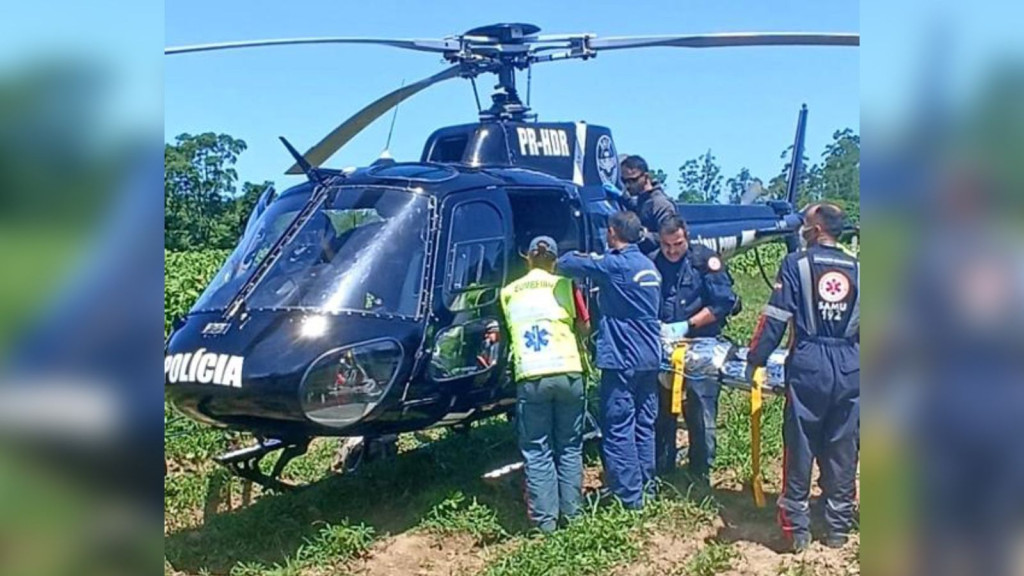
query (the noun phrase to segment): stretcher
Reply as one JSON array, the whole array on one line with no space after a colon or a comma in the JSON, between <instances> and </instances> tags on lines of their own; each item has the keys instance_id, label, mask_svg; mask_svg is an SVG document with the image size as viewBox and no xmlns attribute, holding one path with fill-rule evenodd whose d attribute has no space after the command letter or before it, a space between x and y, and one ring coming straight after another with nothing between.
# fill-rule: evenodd
<instances>
[{"instance_id":1,"label":"stretcher","mask_svg":"<svg viewBox=\"0 0 1024 576\"><path fill-rule=\"evenodd\" d=\"M746 360L748 348L738 346L723 338L694 338L664 342L668 361L662 365L662 370L670 375L672 393L671 410L673 414L682 414L686 380L693 378L713 378L726 387L750 392L752 487L755 502L758 507L765 507L760 460L761 418L764 394L784 395L785 391L785 372L786 350L775 350L770 356L765 366L755 371L753 386L746 378Z\"/></svg>"}]
</instances>

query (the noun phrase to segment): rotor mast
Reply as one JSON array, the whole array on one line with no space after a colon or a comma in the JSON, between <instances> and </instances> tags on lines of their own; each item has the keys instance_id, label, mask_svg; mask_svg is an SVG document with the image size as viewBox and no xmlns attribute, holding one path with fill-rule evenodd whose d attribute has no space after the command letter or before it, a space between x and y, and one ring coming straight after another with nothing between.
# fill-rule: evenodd
<instances>
[{"instance_id":1,"label":"rotor mast","mask_svg":"<svg viewBox=\"0 0 1024 576\"><path fill-rule=\"evenodd\" d=\"M529 109L522 101L516 87L516 69L526 69L530 64L530 42L535 40L540 28L534 25L517 23L504 23L475 28L459 38L463 44L463 50L446 56L449 61L462 63L475 60L484 64L484 70L495 73L498 81L491 96L492 102L491 107L479 113L480 121L493 121L498 120L521 121L530 118Z\"/></svg>"}]
</instances>

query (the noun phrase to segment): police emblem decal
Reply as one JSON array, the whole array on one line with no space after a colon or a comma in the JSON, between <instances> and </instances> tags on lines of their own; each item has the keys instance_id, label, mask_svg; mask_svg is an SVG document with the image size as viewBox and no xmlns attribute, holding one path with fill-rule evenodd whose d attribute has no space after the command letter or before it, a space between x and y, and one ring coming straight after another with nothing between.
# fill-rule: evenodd
<instances>
[{"instance_id":1,"label":"police emblem decal","mask_svg":"<svg viewBox=\"0 0 1024 576\"><path fill-rule=\"evenodd\" d=\"M609 135L605 134L599 137L596 144L596 161L598 174L603 184L608 185L616 185L618 178L618 173L619 167L611 139Z\"/></svg>"},{"instance_id":2,"label":"police emblem decal","mask_svg":"<svg viewBox=\"0 0 1024 576\"><path fill-rule=\"evenodd\" d=\"M846 299L850 291L850 282L846 275L836 271L829 271L821 276L818 283L818 291L819 295L824 301L832 303L839 302Z\"/></svg>"}]
</instances>

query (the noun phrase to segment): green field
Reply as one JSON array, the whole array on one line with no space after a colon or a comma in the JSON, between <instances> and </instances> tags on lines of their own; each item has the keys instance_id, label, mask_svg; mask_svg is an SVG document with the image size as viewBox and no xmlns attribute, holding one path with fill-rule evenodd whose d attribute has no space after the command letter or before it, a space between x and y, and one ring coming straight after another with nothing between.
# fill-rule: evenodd
<instances>
[{"instance_id":1,"label":"green field","mask_svg":"<svg viewBox=\"0 0 1024 576\"><path fill-rule=\"evenodd\" d=\"M722 394L713 499L693 496L682 473L671 479L659 500L638 514L612 506L592 507L582 520L546 539L532 533L527 522L519 471L494 482L481 479L483 473L519 460L513 428L502 417L476 423L467 434L446 430L401 435L398 457L368 464L354 474L331 474L337 440L317 439L307 456L290 464L285 478L313 484L299 493L265 495L213 465L209 457L246 439L203 427L166 410L165 452L169 470L165 483L165 573L170 574L272 574L385 573L406 570L387 563L420 555L416 570L424 574L536 575L633 573L646 564L656 573L709 574L751 568L741 552L750 541L771 540L781 454L781 399L768 398L764 413L762 442L769 507L754 508L746 482L750 475L749 395L729 390ZM745 344L769 290L748 257L734 260L734 276L745 307L727 333ZM216 268L216 258L168 255L168 289L193 293ZM600 468L596 445L587 446L587 477L596 477ZM785 560L770 567L770 573L800 573L805 568ZM178 294L167 294L169 316L186 303ZM395 550L423 541L435 543L398 554ZM758 526L759 534L747 537L743 525ZM667 533L681 539L678 546L664 542ZM774 276L779 254L774 254L768 275ZM660 557L659 545L679 552ZM441 549L450 560L433 559Z\"/></svg>"}]
</instances>

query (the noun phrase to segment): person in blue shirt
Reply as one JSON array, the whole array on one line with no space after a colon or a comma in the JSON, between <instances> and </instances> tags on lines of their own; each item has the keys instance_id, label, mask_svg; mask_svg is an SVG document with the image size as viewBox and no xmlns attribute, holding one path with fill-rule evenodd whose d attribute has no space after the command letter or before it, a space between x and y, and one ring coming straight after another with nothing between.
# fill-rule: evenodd
<instances>
[{"instance_id":1,"label":"person in blue shirt","mask_svg":"<svg viewBox=\"0 0 1024 576\"><path fill-rule=\"evenodd\" d=\"M623 211L611 215L606 235L609 248L605 254L568 253L558 259L557 273L579 279L590 278L599 289L598 304L601 314L598 320L596 352L596 365L601 371L600 408L603 459L610 491L629 508L642 507L644 494L652 494L655 464L654 427L657 414L657 376L661 359L659 312L661 277L654 265L636 246L641 236L642 226L635 213Z\"/></svg>"},{"instance_id":2,"label":"person in blue shirt","mask_svg":"<svg viewBox=\"0 0 1024 576\"><path fill-rule=\"evenodd\" d=\"M795 551L802 551L811 544L809 502L813 460L818 459L827 528L826 546L837 548L844 546L854 522L859 435L859 338L860 334L859 261L840 247L836 239L843 229L844 212L835 204L823 203L808 207L800 234L808 249L787 255L783 261L770 298L756 326L747 357L747 378L751 378L756 368L764 366L770 354L779 345L788 324L792 326L791 347L786 364L787 392L783 423L784 463L783 488L778 500L778 518L785 535L790 538Z\"/></svg>"},{"instance_id":3,"label":"person in blue shirt","mask_svg":"<svg viewBox=\"0 0 1024 576\"><path fill-rule=\"evenodd\" d=\"M679 216L672 216L662 224L659 231L660 249L649 255L662 277L660 319L664 323L683 323L682 332L688 337L714 337L720 334L738 302L726 265L716 252L702 245L690 243L685 222ZM719 382L710 378L687 378L686 385L684 416L689 436L689 471L696 482L707 486L716 450L716 422L720 389ZM677 454L676 440L677 418L671 411L671 389L660 386L660 406L656 434L657 468L660 475L675 469Z\"/></svg>"}]
</instances>

